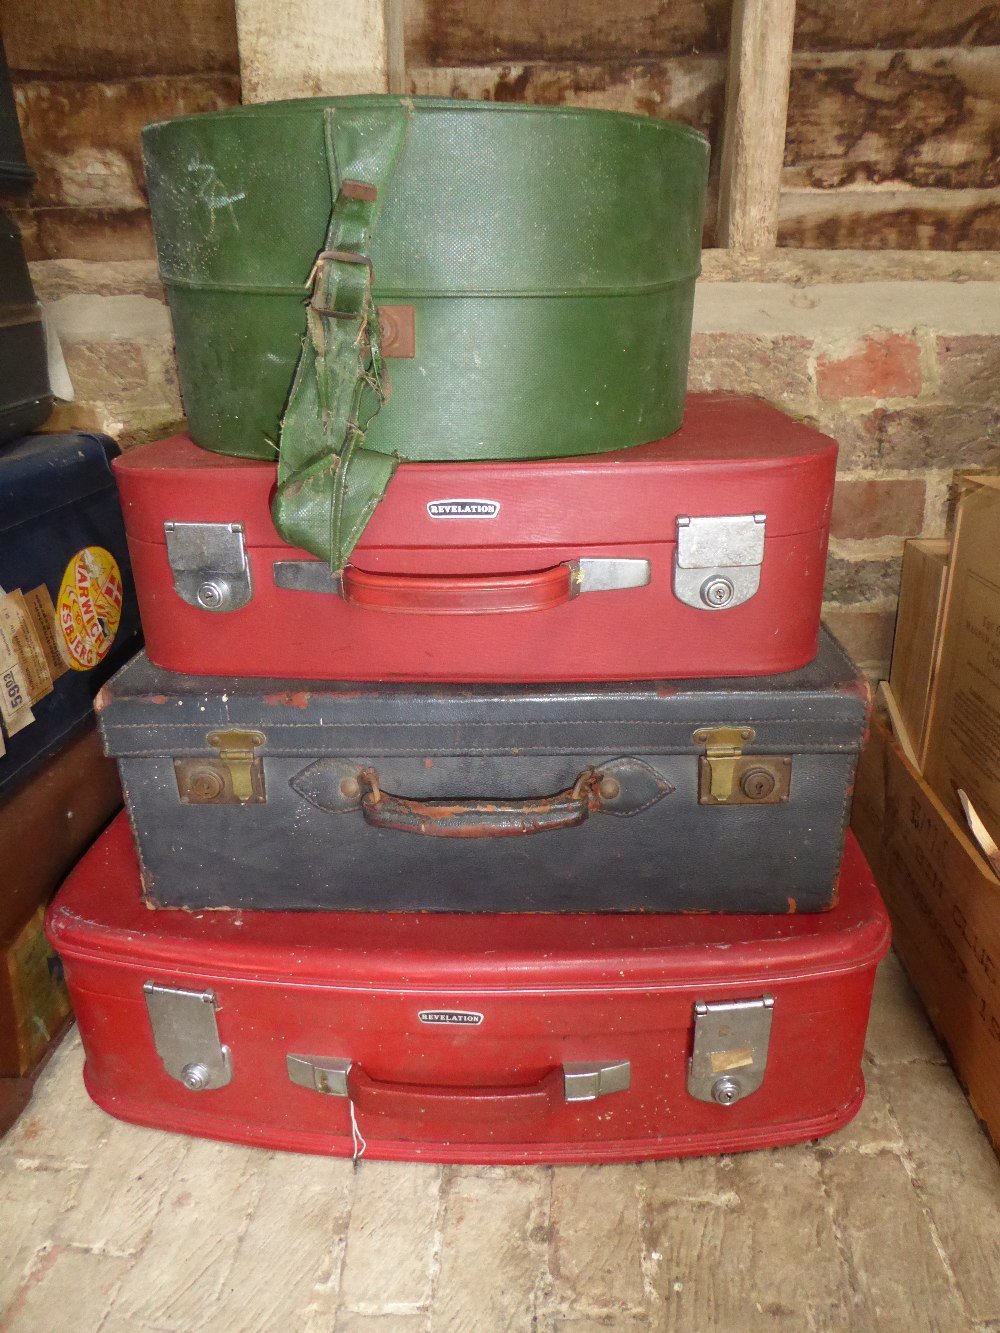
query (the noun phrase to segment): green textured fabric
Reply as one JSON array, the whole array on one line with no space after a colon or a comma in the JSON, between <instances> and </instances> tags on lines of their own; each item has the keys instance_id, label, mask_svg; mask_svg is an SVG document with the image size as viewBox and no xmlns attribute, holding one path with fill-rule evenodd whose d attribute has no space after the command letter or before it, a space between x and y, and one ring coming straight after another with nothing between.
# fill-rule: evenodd
<instances>
[{"instance_id":1,"label":"green textured fabric","mask_svg":"<svg viewBox=\"0 0 1000 1333\"><path fill-rule=\"evenodd\" d=\"M411 111L403 104L387 105L381 137L363 185L376 187L377 194L349 193L336 158L334 126L336 111L330 107L324 112L327 164L335 197L325 244L314 265L306 335L281 424L277 491L272 507L276 528L286 541L322 557L336 570L344 566L393 473L397 458L363 448L364 432L385 400L385 373L380 350L380 332L372 294L371 237L378 213L378 199L390 179L405 141Z\"/></svg>"},{"instance_id":2,"label":"green textured fabric","mask_svg":"<svg viewBox=\"0 0 1000 1333\"><path fill-rule=\"evenodd\" d=\"M302 528L306 547L339 562L397 461L555 457L621 448L670 434L682 421L695 276L699 270L708 145L695 131L666 121L602 111L372 96L276 103L190 117L146 127L143 145L161 273L170 300L185 409L194 439L217 452L274 458L281 435L284 495L278 506L285 533ZM415 356L378 364L377 319L367 314L368 337L345 355L336 383L312 375L307 360L316 353L315 286L351 284L344 262L313 272L346 179L379 185L377 221L370 230L373 301L414 307ZM322 437L343 489L321 521L322 497L293 519L286 500L311 494L325 464L309 450ZM406 119L404 144L389 172L385 152L387 125ZM339 413L349 400L353 425L337 444ZM325 382L335 408L323 419L316 382ZM326 319L321 338L327 369L334 322Z\"/></svg>"}]
</instances>

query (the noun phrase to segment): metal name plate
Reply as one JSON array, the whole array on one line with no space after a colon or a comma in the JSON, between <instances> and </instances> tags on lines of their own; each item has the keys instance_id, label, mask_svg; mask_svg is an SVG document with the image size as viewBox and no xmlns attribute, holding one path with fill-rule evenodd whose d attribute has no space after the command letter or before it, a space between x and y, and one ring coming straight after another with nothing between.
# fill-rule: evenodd
<instances>
[{"instance_id":1,"label":"metal name plate","mask_svg":"<svg viewBox=\"0 0 1000 1333\"><path fill-rule=\"evenodd\" d=\"M477 1026L483 1022L484 1015L480 1012L472 1011L444 1010L423 1010L418 1012L418 1018L421 1023L433 1025Z\"/></svg>"},{"instance_id":2,"label":"metal name plate","mask_svg":"<svg viewBox=\"0 0 1000 1333\"><path fill-rule=\"evenodd\" d=\"M428 515L432 518L462 518L495 519L499 514L501 506L499 501L485 499L444 499L427 502L426 507Z\"/></svg>"}]
</instances>

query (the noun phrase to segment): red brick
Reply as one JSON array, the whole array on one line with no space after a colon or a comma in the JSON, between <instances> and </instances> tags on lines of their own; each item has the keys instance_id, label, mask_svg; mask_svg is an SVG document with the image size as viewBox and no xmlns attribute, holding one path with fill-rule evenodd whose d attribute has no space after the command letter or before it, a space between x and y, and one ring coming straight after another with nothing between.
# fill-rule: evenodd
<instances>
[{"instance_id":1,"label":"red brick","mask_svg":"<svg viewBox=\"0 0 1000 1333\"><path fill-rule=\"evenodd\" d=\"M859 347L846 357L835 359L821 355L817 361L817 388L820 398L831 400L864 397L888 398L915 397L921 390L920 349L913 339L903 334L866 335Z\"/></svg>"},{"instance_id":2,"label":"red brick","mask_svg":"<svg viewBox=\"0 0 1000 1333\"><path fill-rule=\"evenodd\" d=\"M984 404L995 402L1000 398L1000 336L960 336L956 337L937 337L936 349L940 372L940 388L943 395L963 403Z\"/></svg>"},{"instance_id":3,"label":"red brick","mask_svg":"<svg viewBox=\"0 0 1000 1333\"><path fill-rule=\"evenodd\" d=\"M808 361L813 345L809 339L795 336L768 337L731 333L703 333L692 336L688 381L689 392L720 391L757 396L778 406L798 405L808 400L811 393Z\"/></svg>"},{"instance_id":4,"label":"red brick","mask_svg":"<svg viewBox=\"0 0 1000 1333\"><path fill-rule=\"evenodd\" d=\"M818 427L835 438L840 446L840 466L846 470L892 470L905 471L978 467L996 469L1000 453L1000 407L982 404L960 407L954 404L942 403L898 408L877 407L860 415L843 410L827 409L819 414Z\"/></svg>"},{"instance_id":5,"label":"red brick","mask_svg":"<svg viewBox=\"0 0 1000 1333\"><path fill-rule=\"evenodd\" d=\"M872 611L859 608L837 607L824 610L824 621L855 663L872 665L879 669L879 674L887 674L895 623L895 611Z\"/></svg>"},{"instance_id":6,"label":"red brick","mask_svg":"<svg viewBox=\"0 0 1000 1333\"><path fill-rule=\"evenodd\" d=\"M836 538L855 539L870 539L891 536L916 536L922 532L925 502L925 484L922 480L841 479L836 484L830 534Z\"/></svg>"},{"instance_id":7,"label":"red brick","mask_svg":"<svg viewBox=\"0 0 1000 1333\"><path fill-rule=\"evenodd\" d=\"M830 554L827 564L824 600L842 605L862 605L878 600L894 598L898 595L901 569L901 554L881 559L861 558L853 559L848 556Z\"/></svg>"}]
</instances>

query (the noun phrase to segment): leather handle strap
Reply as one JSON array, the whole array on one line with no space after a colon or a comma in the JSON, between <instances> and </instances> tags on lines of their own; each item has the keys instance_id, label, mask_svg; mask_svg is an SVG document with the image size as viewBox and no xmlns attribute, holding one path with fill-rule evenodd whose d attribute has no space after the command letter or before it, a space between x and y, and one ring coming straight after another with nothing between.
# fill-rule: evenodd
<instances>
[{"instance_id":1,"label":"leather handle strap","mask_svg":"<svg viewBox=\"0 0 1000 1333\"><path fill-rule=\"evenodd\" d=\"M499 838L535 834L581 825L598 804L597 789L602 776L598 770L588 769L581 773L573 787L548 797L517 800L419 800L381 792L376 774L370 768L359 775L364 791L361 801L362 813L367 823L375 827L433 837L454 838Z\"/></svg>"},{"instance_id":2,"label":"leather handle strap","mask_svg":"<svg viewBox=\"0 0 1000 1333\"><path fill-rule=\"evenodd\" d=\"M340 168L336 146L336 110L329 107L324 113L324 132L333 201L325 242L310 271L305 337L281 425L278 447L278 487L271 509L275 524L283 539L325 560L334 569L343 568L395 469L396 459L363 448L365 430L388 396L381 357L381 338L372 291L371 241L382 196L404 147L410 112L406 102L388 102L373 122L362 149L367 180L359 180Z\"/></svg>"},{"instance_id":3,"label":"leather handle strap","mask_svg":"<svg viewBox=\"0 0 1000 1333\"><path fill-rule=\"evenodd\" d=\"M465 1124L490 1124L490 1138L495 1141L519 1135L511 1132L512 1121L520 1123L546 1117L563 1103L563 1074L561 1069L555 1068L531 1085L471 1087L395 1083L374 1079L354 1063L348 1073L348 1094L359 1113L403 1120L411 1126L438 1115L449 1117L448 1123L459 1127Z\"/></svg>"},{"instance_id":4,"label":"leather handle strap","mask_svg":"<svg viewBox=\"0 0 1000 1333\"><path fill-rule=\"evenodd\" d=\"M573 571L569 564L564 563L541 571L496 575L460 576L399 575L370 572L349 565L343 571L341 589L344 600L354 606L381 612L421 614L468 615L547 610L567 603L574 597Z\"/></svg>"}]
</instances>

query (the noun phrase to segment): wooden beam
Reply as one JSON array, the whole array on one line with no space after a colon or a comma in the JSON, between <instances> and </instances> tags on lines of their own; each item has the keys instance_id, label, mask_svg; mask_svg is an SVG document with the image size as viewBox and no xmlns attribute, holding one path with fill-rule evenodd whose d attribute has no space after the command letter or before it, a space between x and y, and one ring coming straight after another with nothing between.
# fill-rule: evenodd
<instances>
[{"instance_id":1,"label":"wooden beam","mask_svg":"<svg viewBox=\"0 0 1000 1333\"><path fill-rule=\"evenodd\" d=\"M736 0L733 9L721 171L718 233L720 244L742 250L772 247L777 238L778 205L783 158L796 0Z\"/></svg>"},{"instance_id":2,"label":"wooden beam","mask_svg":"<svg viewBox=\"0 0 1000 1333\"><path fill-rule=\"evenodd\" d=\"M235 0L243 97L245 103L279 100L301 97L380 92L388 91L389 67L384 0L281 0Z\"/></svg>"},{"instance_id":3,"label":"wooden beam","mask_svg":"<svg viewBox=\"0 0 1000 1333\"><path fill-rule=\"evenodd\" d=\"M404 0L384 0L387 61L387 88L390 93L404 96L407 92L407 78L405 54L405 21Z\"/></svg>"}]
</instances>

